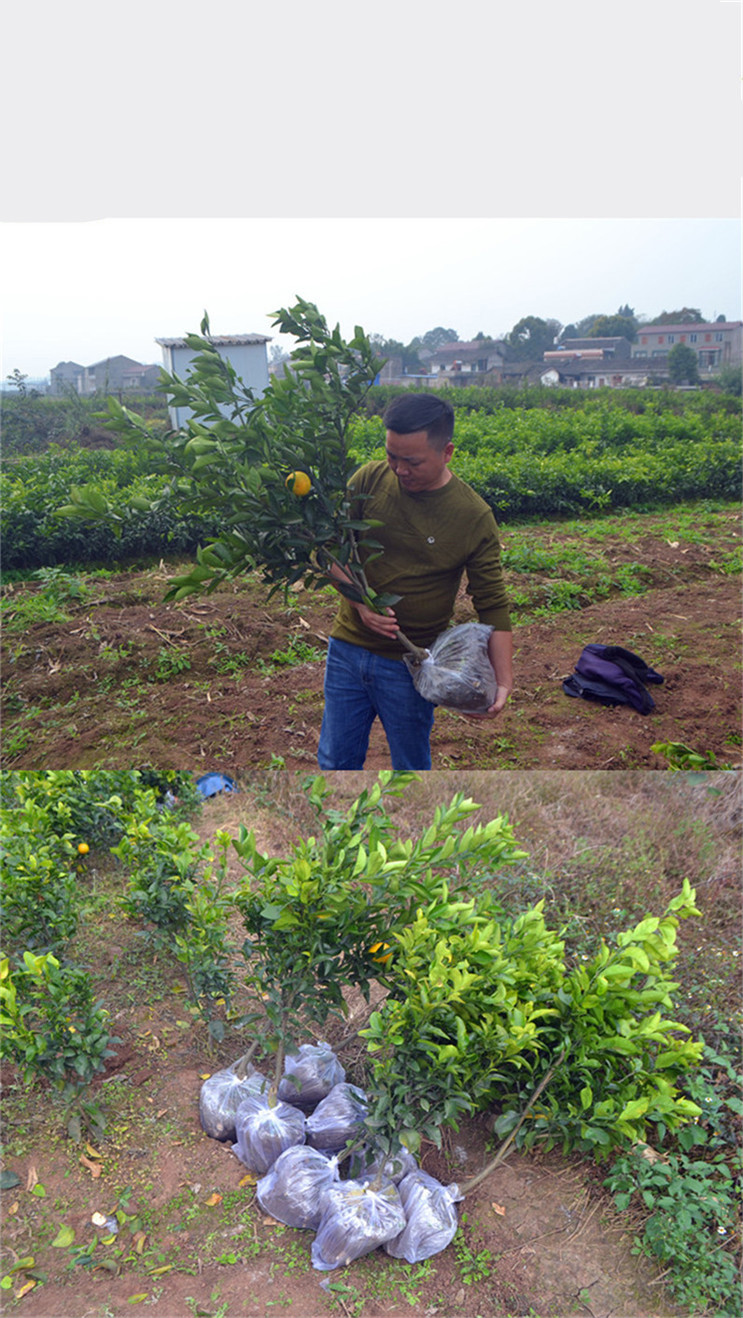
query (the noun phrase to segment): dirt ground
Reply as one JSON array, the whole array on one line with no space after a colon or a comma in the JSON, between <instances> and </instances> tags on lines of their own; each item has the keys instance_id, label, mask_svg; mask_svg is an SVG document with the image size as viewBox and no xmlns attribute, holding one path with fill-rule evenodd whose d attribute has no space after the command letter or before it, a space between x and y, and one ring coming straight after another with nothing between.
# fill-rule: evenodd
<instances>
[{"instance_id":1,"label":"dirt ground","mask_svg":"<svg viewBox=\"0 0 743 1318\"><path fill-rule=\"evenodd\" d=\"M160 572L124 572L96 583L94 600L68 604L69 622L32 622L20 635L4 629L4 762L7 767L162 767L229 771L270 767L277 759L290 769L315 766L321 719L324 651L336 604L328 594L296 593L288 606L278 597L267 603L265 590L253 580L175 605L161 603L165 586L177 569L161 565ZM741 765L740 584L737 577L711 573L688 557L684 581L670 577L663 558L674 552L654 539L654 587L638 597L619 596L545 617L515 629L516 688L501 718L481 720L438 709L431 741L434 768L535 769L665 769L668 761L651 750L655 742L677 742L716 757L717 768ZM651 688L656 708L646 717L625 706L606 707L567 697L561 687L588 642L618 643L638 653L664 676L664 685ZM366 768L389 767L389 756L382 728L375 722ZM279 665L273 657L303 646L311 646L317 655L307 662ZM469 601L462 595L455 620L471 617Z\"/></svg>"}]
</instances>

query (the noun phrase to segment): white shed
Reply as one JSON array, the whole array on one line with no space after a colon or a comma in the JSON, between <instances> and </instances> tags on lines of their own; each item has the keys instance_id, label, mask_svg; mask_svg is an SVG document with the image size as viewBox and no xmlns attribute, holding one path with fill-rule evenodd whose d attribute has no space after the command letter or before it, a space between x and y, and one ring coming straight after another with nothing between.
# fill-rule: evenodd
<instances>
[{"instance_id":1,"label":"white shed","mask_svg":"<svg viewBox=\"0 0 743 1318\"><path fill-rule=\"evenodd\" d=\"M218 350L221 356L230 362L243 382L260 397L268 386L269 378L266 346L271 337L259 334L236 335L210 336L210 341ZM159 338L155 340L162 348L164 369L182 380L187 378L189 365L197 354L187 344L184 338ZM169 407L171 425L175 429L180 429L191 415L190 409L182 407Z\"/></svg>"}]
</instances>

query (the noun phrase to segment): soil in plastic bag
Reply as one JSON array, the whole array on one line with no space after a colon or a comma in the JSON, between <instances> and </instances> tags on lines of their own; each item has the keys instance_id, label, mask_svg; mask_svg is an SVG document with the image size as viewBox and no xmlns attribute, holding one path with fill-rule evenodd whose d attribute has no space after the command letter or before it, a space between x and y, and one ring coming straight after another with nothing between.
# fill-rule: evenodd
<instances>
[{"instance_id":1,"label":"soil in plastic bag","mask_svg":"<svg viewBox=\"0 0 743 1318\"><path fill-rule=\"evenodd\" d=\"M336 1159L306 1145L298 1145L287 1149L280 1155L268 1173L257 1182L256 1192L258 1201L265 1212L289 1227L317 1230L321 1221L328 1191L338 1180L338 1164Z\"/></svg>"},{"instance_id":2,"label":"soil in plastic bag","mask_svg":"<svg viewBox=\"0 0 743 1318\"><path fill-rule=\"evenodd\" d=\"M384 1248L391 1256L404 1259L411 1264L420 1262L443 1250L451 1241L456 1233L458 1221L455 1202L463 1197L455 1183L445 1186L420 1168L407 1174L397 1186L406 1217L406 1226L399 1235L386 1242Z\"/></svg>"},{"instance_id":3,"label":"soil in plastic bag","mask_svg":"<svg viewBox=\"0 0 743 1318\"><path fill-rule=\"evenodd\" d=\"M280 1102L271 1107L266 1096L262 1094L252 1094L242 1101L235 1114L236 1141L232 1147L235 1154L248 1168L261 1175L268 1172L282 1152L294 1145L305 1143L305 1116L298 1108Z\"/></svg>"},{"instance_id":4,"label":"soil in plastic bag","mask_svg":"<svg viewBox=\"0 0 743 1318\"><path fill-rule=\"evenodd\" d=\"M335 1085L326 1098L321 1101L306 1123L306 1142L313 1147L331 1153L338 1153L343 1150L348 1140L358 1135L366 1113L367 1105L366 1097L362 1090L351 1084L343 1082Z\"/></svg>"},{"instance_id":5,"label":"soil in plastic bag","mask_svg":"<svg viewBox=\"0 0 743 1318\"><path fill-rule=\"evenodd\" d=\"M432 703L471 713L484 713L494 702L497 690L495 675L488 656L488 639L493 629L487 625L473 622L456 626L444 632L434 641L427 658L419 665L408 654L403 658L410 671L414 685L419 694Z\"/></svg>"},{"instance_id":6,"label":"soil in plastic bag","mask_svg":"<svg viewBox=\"0 0 743 1318\"><path fill-rule=\"evenodd\" d=\"M249 1064L245 1078L239 1078L232 1066L214 1073L201 1086L199 1101L199 1112L202 1129L212 1138L222 1141L234 1141L236 1136L235 1123L235 1114L241 1102L252 1094L267 1091L270 1081Z\"/></svg>"},{"instance_id":7,"label":"soil in plastic bag","mask_svg":"<svg viewBox=\"0 0 743 1318\"><path fill-rule=\"evenodd\" d=\"M402 1232L405 1226L405 1215L397 1188L390 1182L383 1183L380 1188L375 1188L378 1182L371 1184L349 1179L330 1188L327 1193L325 1210L311 1249L312 1265L319 1270L329 1270L343 1266L380 1246Z\"/></svg>"},{"instance_id":8,"label":"soil in plastic bag","mask_svg":"<svg viewBox=\"0 0 743 1318\"><path fill-rule=\"evenodd\" d=\"M345 1071L328 1043L319 1040L316 1045L304 1044L300 1046L297 1054L286 1056L283 1075L278 1088L278 1096L280 1100L300 1108L307 1114L326 1097L334 1086L345 1081Z\"/></svg>"},{"instance_id":9,"label":"soil in plastic bag","mask_svg":"<svg viewBox=\"0 0 743 1318\"><path fill-rule=\"evenodd\" d=\"M363 1145L351 1153L348 1162L348 1175L352 1178L369 1180L380 1174L397 1185L410 1171L417 1170L418 1164L413 1154L402 1145L389 1154L380 1153L370 1145Z\"/></svg>"}]
</instances>

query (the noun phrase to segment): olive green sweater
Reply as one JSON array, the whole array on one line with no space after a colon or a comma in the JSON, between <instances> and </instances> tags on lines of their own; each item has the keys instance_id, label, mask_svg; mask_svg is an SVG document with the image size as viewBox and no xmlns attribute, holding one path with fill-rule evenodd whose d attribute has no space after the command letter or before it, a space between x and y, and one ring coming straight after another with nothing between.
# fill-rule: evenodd
<instances>
[{"instance_id":1,"label":"olive green sweater","mask_svg":"<svg viewBox=\"0 0 743 1318\"><path fill-rule=\"evenodd\" d=\"M402 488L385 460L366 463L352 477L350 493L368 495L353 502L353 517L378 520L384 524L370 531L368 536L383 546L384 553L364 566L369 584L376 592L391 592L403 597L393 608L401 629L415 644L427 647L449 625L463 573L467 575L467 588L480 621L500 631L511 630L500 558L500 547L497 526L491 509L475 491L453 473L447 484L437 490L409 493ZM330 635L388 657L402 658L403 648L398 641L389 641L364 627L355 608L343 597Z\"/></svg>"}]
</instances>

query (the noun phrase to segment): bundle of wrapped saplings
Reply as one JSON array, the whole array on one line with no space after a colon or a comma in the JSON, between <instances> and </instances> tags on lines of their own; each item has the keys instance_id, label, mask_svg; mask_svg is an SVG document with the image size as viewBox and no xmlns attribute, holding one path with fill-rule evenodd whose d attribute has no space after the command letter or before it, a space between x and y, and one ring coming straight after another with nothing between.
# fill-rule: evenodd
<instances>
[{"instance_id":1,"label":"bundle of wrapped saplings","mask_svg":"<svg viewBox=\"0 0 743 1318\"><path fill-rule=\"evenodd\" d=\"M379 1152L365 1133L366 1096L359 1087L346 1082L344 1070L328 1043L303 1044L296 1054L287 1056L278 1090L259 1071L237 1065L215 1073L204 1082L200 1095L200 1116L203 1129L212 1138L230 1142L237 1158L260 1177L255 1190L262 1209L287 1226L315 1231L311 1252L312 1265L319 1270L333 1270L380 1247L392 1256L416 1264L446 1248L457 1230L456 1202L462 1198L456 1183L445 1186L420 1168L414 1156L402 1145L391 1154Z\"/></svg>"}]
</instances>

